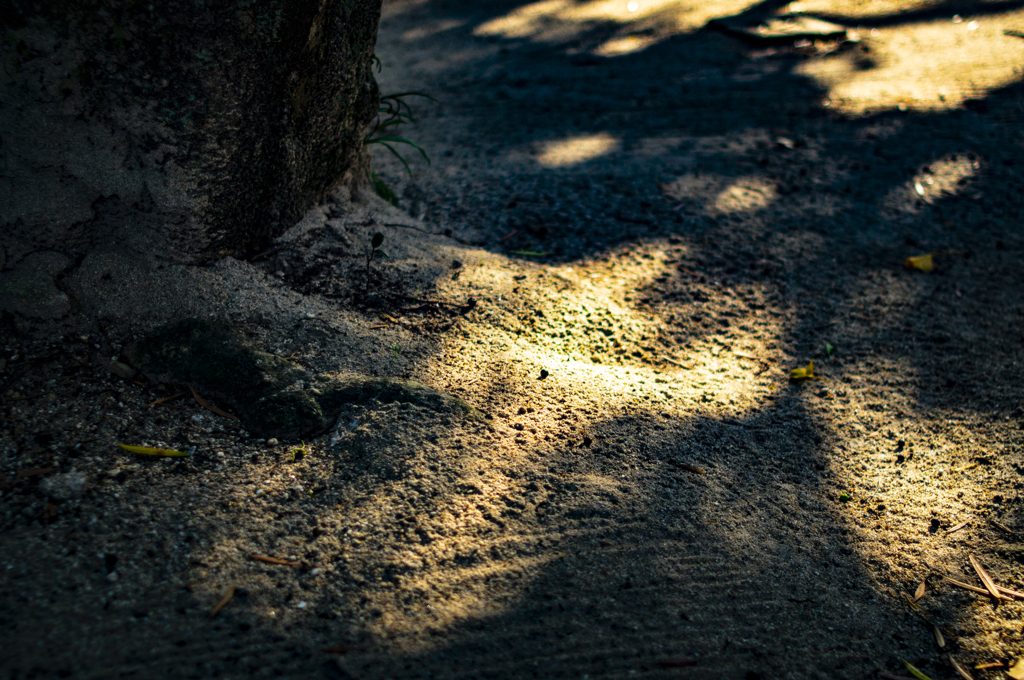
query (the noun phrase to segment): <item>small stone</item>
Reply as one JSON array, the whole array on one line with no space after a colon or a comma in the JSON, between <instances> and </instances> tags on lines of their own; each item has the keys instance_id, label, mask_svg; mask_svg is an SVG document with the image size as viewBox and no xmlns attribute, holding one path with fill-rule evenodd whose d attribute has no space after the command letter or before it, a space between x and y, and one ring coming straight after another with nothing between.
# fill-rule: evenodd
<instances>
[{"instance_id":1,"label":"small stone","mask_svg":"<svg viewBox=\"0 0 1024 680\"><path fill-rule=\"evenodd\" d=\"M266 441L267 446L276 446L280 443L279 442L277 438L271 438Z\"/></svg>"},{"instance_id":2,"label":"small stone","mask_svg":"<svg viewBox=\"0 0 1024 680\"><path fill-rule=\"evenodd\" d=\"M107 580L112 583L116 582L118 580L119 576L117 571L111 571L106 577Z\"/></svg>"},{"instance_id":3,"label":"small stone","mask_svg":"<svg viewBox=\"0 0 1024 680\"><path fill-rule=\"evenodd\" d=\"M310 571L310 576L312 577L316 577L322 574L322 569L320 568L315 568Z\"/></svg>"},{"instance_id":4,"label":"small stone","mask_svg":"<svg viewBox=\"0 0 1024 680\"><path fill-rule=\"evenodd\" d=\"M84 492L88 479L84 473L76 471L54 474L43 479L39 486L40 491L54 501L67 501L81 496Z\"/></svg>"}]
</instances>

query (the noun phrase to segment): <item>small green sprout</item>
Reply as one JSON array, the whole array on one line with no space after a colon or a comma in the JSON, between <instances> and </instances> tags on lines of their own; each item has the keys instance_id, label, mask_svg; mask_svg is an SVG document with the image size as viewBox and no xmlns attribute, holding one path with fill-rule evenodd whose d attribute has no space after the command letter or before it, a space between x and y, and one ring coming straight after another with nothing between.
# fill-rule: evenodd
<instances>
[{"instance_id":1,"label":"small green sprout","mask_svg":"<svg viewBox=\"0 0 1024 680\"><path fill-rule=\"evenodd\" d=\"M290 451L292 458L292 464L309 454L309 447L303 440L300 447L293 447Z\"/></svg>"}]
</instances>

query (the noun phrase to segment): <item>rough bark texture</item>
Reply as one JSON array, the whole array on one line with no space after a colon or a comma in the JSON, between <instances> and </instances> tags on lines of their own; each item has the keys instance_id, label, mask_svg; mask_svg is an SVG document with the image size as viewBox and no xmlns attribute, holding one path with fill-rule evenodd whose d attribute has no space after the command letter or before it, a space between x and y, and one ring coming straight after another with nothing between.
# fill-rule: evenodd
<instances>
[{"instance_id":1,"label":"rough bark texture","mask_svg":"<svg viewBox=\"0 0 1024 680\"><path fill-rule=\"evenodd\" d=\"M378 91L371 70L380 6L380 0L166 0L158 3L111 0L48 1L0 0L2 34L0 87L0 269L11 266L32 251L51 250L73 256L111 241L128 248L159 251L178 260L197 261L223 254L254 251L286 228L345 175L363 164L362 131L376 111Z\"/></svg>"}]
</instances>

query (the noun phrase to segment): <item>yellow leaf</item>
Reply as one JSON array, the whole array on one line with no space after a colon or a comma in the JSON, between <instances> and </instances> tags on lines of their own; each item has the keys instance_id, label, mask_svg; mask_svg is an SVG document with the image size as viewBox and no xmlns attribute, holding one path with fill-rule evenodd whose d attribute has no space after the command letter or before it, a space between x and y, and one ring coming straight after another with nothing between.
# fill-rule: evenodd
<instances>
[{"instance_id":1,"label":"yellow leaf","mask_svg":"<svg viewBox=\"0 0 1024 680\"><path fill-rule=\"evenodd\" d=\"M1019 680L1024 679L1024 659L1018 659L1014 664L1007 672L1008 675L1015 680Z\"/></svg>"},{"instance_id":2,"label":"yellow leaf","mask_svg":"<svg viewBox=\"0 0 1024 680\"><path fill-rule=\"evenodd\" d=\"M186 457L190 454L186 452L176 450L160 449L139 446L127 445L116 443L116 445L130 452L143 455L166 457Z\"/></svg>"},{"instance_id":3,"label":"yellow leaf","mask_svg":"<svg viewBox=\"0 0 1024 680\"><path fill-rule=\"evenodd\" d=\"M820 380L825 378L823 378L814 374L814 364L812 359L806 367L794 369L791 372L790 376L791 380L814 379Z\"/></svg>"},{"instance_id":4,"label":"yellow leaf","mask_svg":"<svg viewBox=\"0 0 1024 680\"><path fill-rule=\"evenodd\" d=\"M934 264L933 257L934 253L928 253L928 254L912 257L908 257L904 262L904 267L909 270L915 270L925 272L930 272L934 270Z\"/></svg>"}]
</instances>

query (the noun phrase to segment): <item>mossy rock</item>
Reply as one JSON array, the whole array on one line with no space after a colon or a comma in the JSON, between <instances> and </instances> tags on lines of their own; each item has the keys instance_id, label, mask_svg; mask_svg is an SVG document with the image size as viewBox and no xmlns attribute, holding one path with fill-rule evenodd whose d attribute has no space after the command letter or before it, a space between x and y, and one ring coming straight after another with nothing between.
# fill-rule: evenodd
<instances>
[{"instance_id":1,"label":"mossy rock","mask_svg":"<svg viewBox=\"0 0 1024 680\"><path fill-rule=\"evenodd\" d=\"M294 440L315 436L328 430L346 405L373 401L410 403L440 411L479 418L480 413L456 397L409 380L363 376L316 375L288 360L258 349L240 333L223 322L198 319L186 319L157 329L124 350L123 359L152 382L193 387L201 396L233 411L247 430L261 437Z\"/></svg>"}]
</instances>

